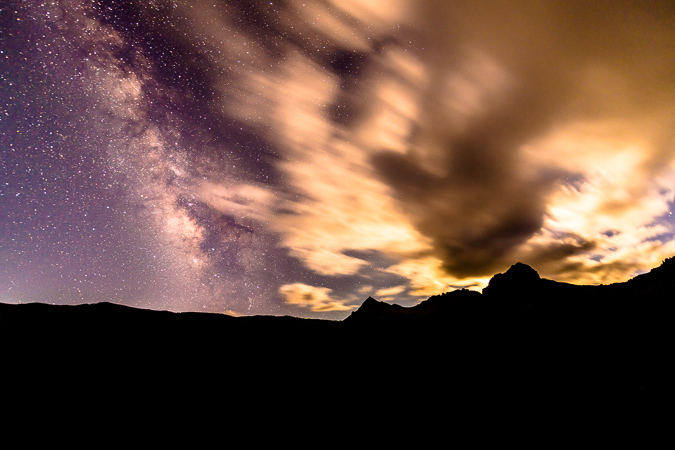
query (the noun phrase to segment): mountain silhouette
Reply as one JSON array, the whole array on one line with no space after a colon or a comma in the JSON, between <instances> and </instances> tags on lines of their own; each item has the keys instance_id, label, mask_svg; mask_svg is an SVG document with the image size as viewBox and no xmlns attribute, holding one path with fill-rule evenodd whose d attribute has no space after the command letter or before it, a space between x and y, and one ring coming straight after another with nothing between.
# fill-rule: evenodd
<instances>
[{"instance_id":1,"label":"mountain silhouette","mask_svg":"<svg viewBox=\"0 0 675 450\"><path fill-rule=\"evenodd\" d=\"M506 272L494 275L482 292L462 289L434 296L412 307L407 308L378 301L370 296L360 307L344 320L350 323L418 318L423 317L430 320L448 319L450 315L474 312L489 314L557 313L565 316L572 314L580 316L624 311L628 309L633 313L646 312L656 308L662 311L672 311L673 305L672 299L675 292L675 257L666 260L658 267L625 282L606 285L577 285L541 278L534 268L522 263L513 264Z\"/></svg>"},{"instance_id":2,"label":"mountain silhouette","mask_svg":"<svg viewBox=\"0 0 675 450\"><path fill-rule=\"evenodd\" d=\"M669 361L673 351L673 302L675 291L675 258L668 258L661 266L623 283L595 286L579 286L541 278L534 269L520 262L492 278L482 292L463 289L435 296L409 308L369 298L343 321L266 316L238 317L204 313L179 313L145 310L109 303L69 306L36 303L16 305L0 303L0 335L5 393L17 393L23 406L28 392L35 402L57 404L94 395L98 404L116 404L141 398L161 409L177 403L227 405L239 415L271 414L286 418L290 405L302 406L315 420L336 419L345 407L356 420L391 419L391 414L432 419L440 404L454 417L474 417L489 408L507 423L511 417L510 408L527 408L527 420L536 421L555 416L597 414L633 420L657 420L655 411L668 406L674 372Z\"/></svg>"},{"instance_id":3,"label":"mountain silhouette","mask_svg":"<svg viewBox=\"0 0 675 450\"><path fill-rule=\"evenodd\" d=\"M526 304L530 305L534 302L541 296L542 286L541 279L538 273L531 267L522 263L516 263L508 269L505 273L496 274L482 292L487 298L494 299L496 304L506 305L516 301L521 304Z\"/></svg>"}]
</instances>

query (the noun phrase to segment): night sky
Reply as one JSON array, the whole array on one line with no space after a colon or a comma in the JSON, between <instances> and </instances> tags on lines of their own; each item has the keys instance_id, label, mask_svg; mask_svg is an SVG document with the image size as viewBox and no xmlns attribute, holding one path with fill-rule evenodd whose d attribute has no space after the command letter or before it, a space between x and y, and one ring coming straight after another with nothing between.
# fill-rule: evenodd
<instances>
[{"instance_id":1,"label":"night sky","mask_svg":"<svg viewBox=\"0 0 675 450\"><path fill-rule=\"evenodd\" d=\"M493 275L522 260L545 277L573 283L596 284L624 281L675 254L675 10L671 1L538 1L288 0L282 1L160 0L2 0L0 8L0 302L74 304L108 301L142 308L238 314L264 314L341 319L369 296L410 307L432 295L464 287L480 290Z\"/></svg>"}]
</instances>

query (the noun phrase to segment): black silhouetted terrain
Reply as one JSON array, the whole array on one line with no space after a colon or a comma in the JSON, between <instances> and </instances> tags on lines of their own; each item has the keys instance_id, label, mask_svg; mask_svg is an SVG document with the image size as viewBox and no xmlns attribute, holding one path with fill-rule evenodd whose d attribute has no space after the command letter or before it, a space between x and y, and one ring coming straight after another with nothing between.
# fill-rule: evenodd
<instances>
[{"instance_id":1,"label":"black silhouetted terrain","mask_svg":"<svg viewBox=\"0 0 675 450\"><path fill-rule=\"evenodd\" d=\"M495 275L482 293L463 289L432 297L409 309L369 298L343 322L282 317L235 317L200 313L177 313L143 310L107 303L73 306L55 306L44 304L0 305L1 360L6 394L16 387L38 393L41 401L67 402L71 395L91 396L91 402L121 407L140 398L152 405L171 409L177 402L238 410L237 414L294 418L288 407L305 408L298 420L321 420L321 413L353 423L374 419L409 420L414 417L462 418L476 425L489 414L503 421L560 420L619 417L658 423L660 408L670 409L673 348L673 301L675 297L675 258L670 258L657 268L624 283L599 286L577 286L541 278L532 267L518 263L502 274ZM527 416L517 416L524 407Z\"/></svg>"}]
</instances>

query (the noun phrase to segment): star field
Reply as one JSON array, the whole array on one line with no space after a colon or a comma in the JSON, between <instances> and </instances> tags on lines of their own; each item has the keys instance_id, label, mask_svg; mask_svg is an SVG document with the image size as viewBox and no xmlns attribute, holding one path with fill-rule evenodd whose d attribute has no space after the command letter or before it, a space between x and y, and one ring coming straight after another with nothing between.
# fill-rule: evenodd
<instances>
[{"instance_id":1,"label":"star field","mask_svg":"<svg viewBox=\"0 0 675 450\"><path fill-rule=\"evenodd\" d=\"M0 301L71 304L107 301L154 309L342 318L369 295L406 305L455 288L482 288L492 274L522 260L550 279L593 284L626 280L675 253L673 207L675 200L675 108L673 10L665 1L636 6L626 2L550 4L413 1L221 1L11 0L0 5Z\"/></svg>"}]
</instances>

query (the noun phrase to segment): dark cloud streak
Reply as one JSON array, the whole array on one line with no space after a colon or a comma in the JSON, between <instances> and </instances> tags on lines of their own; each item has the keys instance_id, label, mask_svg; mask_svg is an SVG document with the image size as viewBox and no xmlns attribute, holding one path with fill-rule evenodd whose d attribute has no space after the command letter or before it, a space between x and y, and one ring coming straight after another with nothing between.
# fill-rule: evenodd
<instances>
[{"instance_id":1,"label":"dark cloud streak","mask_svg":"<svg viewBox=\"0 0 675 450\"><path fill-rule=\"evenodd\" d=\"M433 24L425 58L433 76L425 105L427 113L420 126L421 139L439 143L438 163L431 171L413 154L404 155L384 151L374 157L373 162L382 177L400 197L409 216L423 234L431 238L446 270L459 277L488 275L511 265L517 249L541 230L546 213L549 193L568 178L577 179L579 174L557 170L552 172L533 167L521 154L521 147L544 136L564 121L613 115L624 101L609 96L624 96L624 91L612 91L612 86L597 86L597 93L590 97L583 83L584 71L600 67L630 84L632 97L624 100L653 108L654 91L648 84L666 82L662 71L655 80L647 79L653 66L642 66L641 60L651 61L651 44L662 55L665 31L658 15L668 9L665 2L639 6L632 3L541 2L425 2L424 21ZM483 51L503 73L488 74L483 86L488 92L482 106L469 114L451 112L443 102L448 75L453 73L468 78L469 87L481 80L472 79L470 54ZM532 260L542 264L592 250L593 244L585 243L580 245L560 244L536 251ZM672 159L672 149L660 161ZM459 121L465 121L462 126L452 126Z\"/></svg>"}]
</instances>

